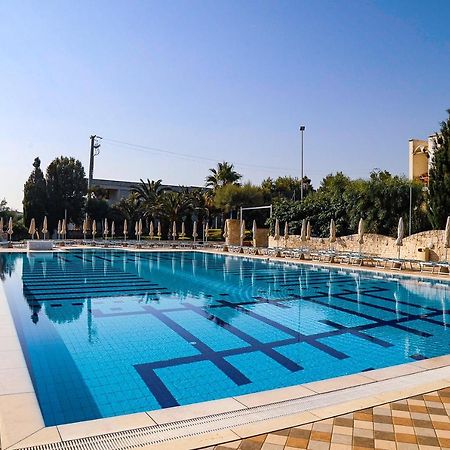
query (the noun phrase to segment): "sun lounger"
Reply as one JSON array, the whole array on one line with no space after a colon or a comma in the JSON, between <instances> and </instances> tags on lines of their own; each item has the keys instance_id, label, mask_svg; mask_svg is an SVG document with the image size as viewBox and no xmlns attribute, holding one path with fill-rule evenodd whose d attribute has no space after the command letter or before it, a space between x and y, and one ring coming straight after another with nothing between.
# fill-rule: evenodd
<instances>
[{"instance_id":1,"label":"sun lounger","mask_svg":"<svg viewBox=\"0 0 450 450\"><path fill-rule=\"evenodd\" d=\"M334 263L339 263L340 261L339 255L337 252L333 251L323 251L325 252L321 252L319 259L319 260L323 262Z\"/></svg>"},{"instance_id":2,"label":"sun lounger","mask_svg":"<svg viewBox=\"0 0 450 450\"><path fill-rule=\"evenodd\" d=\"M387 262L391 265L390 268L392 270L400 270L407 269L409 268L412 272L413 268L412 263L412 260L408 259L396 258L390 258Z\"/></svg>"},{"instance_id":3,"label":"sun lounger","mask_svg":"<svg viewBox=\"0 0 450 450\"><path fill-rule=\"evenodd\" d=\"M296 259L306 259L306 255L310 256L310 250L306 248L294 248L296 249L291 249L286 252L285 256L287 256ZM284 251L281 253L284 254Z\"/></svg>"},{"instance_id":4,"label":"sun lounger","mask_svg":"<svg viewBox=\"0 0 450 450\"><path fill-rule=\"evenodd\" d=\"M235 245L232 245L228 246L228 251L234 253L243 253L243 248L240 246Z\"/></svg>"},{"instance_id":5,"label":"sun lounger","mask_svg":"<svg viewBox=\"0 0 450 450\"><path fill-rule=\"evenodd\" d=\"M420 270L421 272L425 272L434 273L435 269L439 268L438 267L436 263L431 261L422 261L420 264Z\"/></svg>"},{"instance_id":6,"label":"sun lounger","mask_svg":"<svg viewBox=\"0 0 450 450\"><path fill-rule=\"evenodd\" d=\"M350 265L357 265L362 266L364 262L364 256L360 254L358 255L348 255L348 261Z\"/></svg>"},{"instance_id":7,"label":"sun lounger","mask_svg":"<svg viewBox=\"0 0 450 450\"><path fill-rule=\"evenodd\" d=\"M244 247L243 249L245 254L256 255L260 254L258 248L254 247Z\"/></svg>"},{"instance_id":8,"label":"sun lounger","mask_svg":"<svg viewBox=\"0 0 450 450\"><path fill-rule=\"evenodd\" d=\"M274 247L273 248L269 248L267 254L269 256L276 257L280 257L282 256L281 251L284 249Z\"/></svg>"},{"instance_id":9,"label":"sun lounger","mask_svg":"<svg viewBox=\"0 0 450 450\"><path fill-rule=\"evenodd\" d=\"M385 269L389 260L387 258L381 257L375 257L373 258L374 266L376 267Z\"/></svg>"},{"instance_id":10,"label":"sun lounger","mask_svg":"<svg viewBox=\"0 0 450 450\"><path fill-rule=\"evenodd\" d=\"M448 262L439 262L441 263L437 263L437 264L439 268L439 273L444 274L450 275L450 263Z\"/></svg>"}]
</instances>

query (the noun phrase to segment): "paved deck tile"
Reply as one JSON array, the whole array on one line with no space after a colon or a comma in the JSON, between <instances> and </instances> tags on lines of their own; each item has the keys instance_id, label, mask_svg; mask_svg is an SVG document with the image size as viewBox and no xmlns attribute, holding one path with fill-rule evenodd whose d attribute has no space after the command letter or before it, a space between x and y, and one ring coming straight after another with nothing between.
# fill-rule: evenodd
<instances>
[{"instance_id":1,"label":"paved deck tile","mask_svg":"<svg viewBox=\"0 0 450 450\"><path fill-rule=\"evenodd\" d=\"M351 449L358 450L372 449L401 450L415 449L419 450L450 449L450 387L440 390L379 406L304 425L215 446L210 450L292 450L296 449L339 450Z\"/></svg>"}]
</instances>

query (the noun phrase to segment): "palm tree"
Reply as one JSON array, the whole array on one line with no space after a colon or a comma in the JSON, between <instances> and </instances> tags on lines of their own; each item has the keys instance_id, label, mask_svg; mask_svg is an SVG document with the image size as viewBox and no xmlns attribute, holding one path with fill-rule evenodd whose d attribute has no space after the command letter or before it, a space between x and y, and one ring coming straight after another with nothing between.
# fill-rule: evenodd
<instances>
[{"instance_id":1,"label":"palm tree","mask_svg":"<svg viewBox=\"0 0 450 450\"><path fill-rule=\"evenodd\" d=\"M190 193L192 200L193 208L196 212L197 219L202 220L214 219L216 217L221 217L221 220L223 220L223 216L222 211L215 207L214 201L215 197L215 192L212 190L207 190L199 188L191 191Z\"/></svg>"},{"instance_id":2,"label":"palm tree","mask_svg":"<svg viewBox=\"0 0 450 450\"><path fill-rule=\"evenodd\" d=\"M114 205L113 209L119 211L122 216L129 221L135 222L139 219L141 210L141 203L139 199L138 194L133 192L126 198L121 199L118 203Z\"/></svg>"},{"instance_id":3,"label":"palm tree","mask_svg":"<svg viewBox=\"0 0 450 450\"><path fill-rule=\"evenodd\" d=\"M230 184L239 184L238 182L243 176L234 170L234 165L225 161L217 164L217 168L212 168L208 170L212 173L206 177L206 186L216 189L225 185Z\"/></svg>"},{"instance_id":4,"label":"palm tree","mask_svg":"<svg viewBox=\"0 0 450 450\"><path fill-rule=\"evenodd\" d=\"M140 185L133 189L132 193L134 193L141 204L141 209L145 217L152 217L158 214L160 210L160 197L163 191L161 179L155 181L147 179L146 182L141 179L140 181Z\"/></svg>"},{"instance_id":5,"label":"palm tree","mask_svg":"<svg viewBox=\"0 0 450 450\"><path fill-rule=\"evenodd\" d=\"M146 183L143 179L140 179L140 185L134 188L133 191L137 193L141 198L147 198L155 195L159 193L162 189L162 179L156 180L151 180L147 179Z\"/></svg>"},{"instance_id":6,"label":"palm tree","mask_svg":"<svg viewBox=\"0 0 450 450\"><path fill-rule=\"evenodd\" d=\"M164 192L161 196L160 211L163 216L168 219L170 223L179 220L183 216L189 213L193 209L193 204L192 197L186 189L183 189L179 192L172 191Z\"/></svg>"}]
</instances>

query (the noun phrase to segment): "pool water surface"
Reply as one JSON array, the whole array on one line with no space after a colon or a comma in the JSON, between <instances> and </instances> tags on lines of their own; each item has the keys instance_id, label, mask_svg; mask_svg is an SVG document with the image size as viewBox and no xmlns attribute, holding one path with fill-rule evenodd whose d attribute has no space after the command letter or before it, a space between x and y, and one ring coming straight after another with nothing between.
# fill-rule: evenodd
<instances>
[{"instance_id":1,"label":"pool water surface","mask_svg":"<svg viewBox=\"0 0 450 450\"><path fill-rule=\"evenodd\" d=\"M362 272L196 252L136 252L104 249L46 253L0 254L0 281L5 291L45 422L47 426L152 410L256 392L365 371L442 355L449 353L450 285L444 282L428 283L405 277L381 276Z\"/></svg>"}]
</instances>

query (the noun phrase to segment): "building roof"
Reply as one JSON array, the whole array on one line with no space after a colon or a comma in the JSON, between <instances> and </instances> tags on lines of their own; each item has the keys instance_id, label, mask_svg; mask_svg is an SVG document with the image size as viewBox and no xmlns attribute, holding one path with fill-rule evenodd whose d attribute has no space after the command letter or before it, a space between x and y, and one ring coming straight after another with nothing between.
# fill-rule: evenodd
<instances>
[{"instance_id":1,"label":"building roof","mask_svg":"<svg viewBox=\"0 0 450 450\"><path fill-rule=\"evenodd\" d=\"M92 181L92 186L98 186L107 189L132 189L140 185L141 182L139 181L134 182L130 181L115 180L101 179L94 178ZM203 186L186 186L189 190L196 189L208 190L210 189ZM179 188L182 186L178 185L163 184L160 186L164 189L165 188Z\"/></svg>"}]
</instances>

